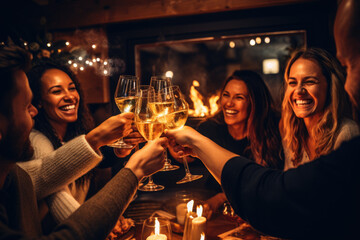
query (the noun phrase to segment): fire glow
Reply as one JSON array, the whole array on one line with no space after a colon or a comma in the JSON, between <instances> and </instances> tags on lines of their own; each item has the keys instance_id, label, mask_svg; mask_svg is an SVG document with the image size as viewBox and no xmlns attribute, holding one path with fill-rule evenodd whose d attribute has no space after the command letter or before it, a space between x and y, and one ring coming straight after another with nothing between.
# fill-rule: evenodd
<instances>
[{"instance_id":1,"label":"fire glow","mask_svg":"<svg viewBox=\"0 0 360 240\"><path fill-rule=\"evenodd\" d=\"M190 99L192 100L194 107L194 109L189 109L189 115L195 117L204 117L210 115L212 115L217 112L218 108L219 108L217 102L219 98L219 96L215 94L210 97L208 101L208 106L204 105L204 98L199 91L195 90L197 89L195 88L200 86L200 84L198 81L194 80L190 89Z\"/></svg>"}]
</instances>

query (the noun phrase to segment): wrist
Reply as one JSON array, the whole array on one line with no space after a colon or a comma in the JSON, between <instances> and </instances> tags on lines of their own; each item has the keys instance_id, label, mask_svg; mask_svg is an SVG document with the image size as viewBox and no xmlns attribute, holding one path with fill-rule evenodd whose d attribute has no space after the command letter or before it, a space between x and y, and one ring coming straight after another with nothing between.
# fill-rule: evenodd
<instances>
[{"instance_id":1,"label":"wrist","mask_svg":"<svg viewBox=\"0 0 360 240\"><path fill-rule=\"evenodd\" d=\"M100 146L101 148L100 140L100 136L96 130L95 129L89 132L89 133L85 135L85 138L89 144L95 151L99 150Z\"/></svg>"},{"instance_id":2,"label":"wrist","mask_svg":"<svg viewBox=\"0 0 360 240\"><path fill-rule=\"evenodd\" d=\"M130 159L126 164L124 167L130 169L134 175L135 175L138 180L139 183L140 181L145 175L142 169L135 164L133 163L138 161L135 161L130 158Z\"/></svg>"}]
</instances>

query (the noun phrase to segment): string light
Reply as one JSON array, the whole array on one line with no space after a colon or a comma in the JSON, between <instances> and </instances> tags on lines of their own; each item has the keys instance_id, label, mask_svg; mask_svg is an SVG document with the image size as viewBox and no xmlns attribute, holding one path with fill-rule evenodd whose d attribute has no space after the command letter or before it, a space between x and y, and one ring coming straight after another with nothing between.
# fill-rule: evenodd
<instances>
[{"instance_id":1,"label":"string light","mask_svg":"<svg viewBox=\"0 0 360 240\"><path fill-rule=\"evenodd\" d=\"M94 45L93 43L92 48L95 49L96 47L95 43Z\"/></svg>"},{"instance_id":2,"label":"string light","mask_svg":"<svg viewBox=\"0 0 360 240\"><path fill-rule=\"evenodd\" d=\"M84 69L83 65L82 67L81 65L80 70L83 71Z\"/></svg>"},{"instance_id":3,"label":"string light","mask_svg":"<svg viewBox=\"0 0 360 240\"><path fill-rule=\"evenodd\" d=\"M65 45L68 46L70 45L70 42L66 41Z\"/></svg>"},{"instance_id":4,"label":"string light","mask_svg":"<svg viewBox=\"0 0 360 240\"><path fill-rule=\"evenodd\" d=\"M254 39L251 39L249 43L250 43L251 46L254 46L256 43Z\"/></svg>"},{"instance_id":5,"label":"string light","mask_svg":"<svg viewBox=\"0 0 360 240\"><path fill-rule=\"evenodd\" d=\"M51 43L47 43L47 47L51 47Z\"/></svg>"},{"instance_id":6,"label":"string light","mask_svg":"<svg viewBox=\"0 0 360 240\"><path fill-rule=\"evenodd\" d=\"M255 40L257 44L261 44L261 40L262 41L260 37L256 37L256 39Z\"/></svg>"},{"instance_id":7,"label":"string light","mask_svg":"<svg viewBox=\"0 0 360 240\"><path fill-rule=\"evenodd\" d=\"M264 42L268 44L269 42L270 44L270 38L269 37L265 37Z\"/></svg>"},{"instance_id":8,"label":"string light","mask_svg":"<svg viewBox=\"0 0 360 240\"><path fill-rule=\"evenodd\" d=\"M80 56L78 59L80 60L78 61L82 61L83 59L84 58Z\"/></svg>"}]
</instances>

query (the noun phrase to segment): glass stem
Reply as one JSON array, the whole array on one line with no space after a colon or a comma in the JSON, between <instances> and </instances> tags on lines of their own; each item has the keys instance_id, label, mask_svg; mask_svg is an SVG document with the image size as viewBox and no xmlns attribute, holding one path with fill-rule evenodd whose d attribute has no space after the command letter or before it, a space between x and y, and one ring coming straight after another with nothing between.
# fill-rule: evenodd
<instances>
[{"instance_id":1,"label":"glass stem","mask_svg":"<svg viewBox=\"0 0 360 240\"><path fill-rule=\"evenodd\" d=\"M149 184L154 184L153 179L151 174L148 178L149 178L148 183Z\"/></svg>"},{"instance_id":2,"label":"glass stem","mask_svg":"<svg viewBox=\"0 0 360 240\"><path fill-rule=\"evenodd\" d=\"M185 169L186 175L191 175L188 164L186 157L184 157L182 158Z\"/></svg>"}]
</instances>

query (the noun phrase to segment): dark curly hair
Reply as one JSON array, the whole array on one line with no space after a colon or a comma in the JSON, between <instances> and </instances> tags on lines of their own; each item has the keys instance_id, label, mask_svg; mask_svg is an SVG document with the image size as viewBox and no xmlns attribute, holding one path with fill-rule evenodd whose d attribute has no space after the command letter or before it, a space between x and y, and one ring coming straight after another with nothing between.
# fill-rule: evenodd
<instances>
[{"instance_id":1,"label":"dark curly hair","mask_svg":"<svg viewBox=\"0 0 360 240\"><path fill-rule=\"evenodd\" d=\"M79 103L78 116L76 121L68 124L66 132L63 141L67 142L68 141L82 134L86 134L88 132L94 127L94 123L87 106L84 102L83 94L78 80L74 73L66 66L59 63L53 60L49 59L43 59L36 62L28 73L27 75L29 80L29 83L33 93L33 99L32 104L38 109L38 113L35 117L35 122L34 129L35 129L43 133L50 141L55 149L56 149L62 146L61 142L55 131L51 125L47 114L43 108L39 107L42 97L41 93L42 83L41 79L44 73L48 70L53 69L57 69L62 71L66 73L71 79L74 83L80 97ZM78 182L83 182L81 178L76 181Z\"/></svg>"}]
</instances>

